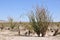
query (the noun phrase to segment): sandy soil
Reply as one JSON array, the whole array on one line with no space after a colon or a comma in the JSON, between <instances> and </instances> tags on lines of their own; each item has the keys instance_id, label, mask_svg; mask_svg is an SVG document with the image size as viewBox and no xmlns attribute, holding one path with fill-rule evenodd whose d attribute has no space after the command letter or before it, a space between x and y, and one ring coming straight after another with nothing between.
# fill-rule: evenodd
<instances>
[{"instance_id":1,"label":"sandy soil","mask_svg":"<svg viewBox=\"0 0 60 40\"><path fill-rule=\"evenodd\" d=\"M52 37L28 37L16 36L0 36L0 40L60 40L60 36Z\"/></svg>"},{"instance_id":2,"label":"sandy soil","mask_svg":"<svg viewBox=\"0 0 60 40\"><path fill-rule=\"evenodd\" d=\"M3 31L1 32L0 30L0 40L60 40L60 36L56 36L52 37L54 36L44 37L32 37L20 36L13 36L16 34L18 33L8 31L6 30L7 31ZM14 34L14 35L13 35L13 34Z\"/></svg>"}]
</instances>

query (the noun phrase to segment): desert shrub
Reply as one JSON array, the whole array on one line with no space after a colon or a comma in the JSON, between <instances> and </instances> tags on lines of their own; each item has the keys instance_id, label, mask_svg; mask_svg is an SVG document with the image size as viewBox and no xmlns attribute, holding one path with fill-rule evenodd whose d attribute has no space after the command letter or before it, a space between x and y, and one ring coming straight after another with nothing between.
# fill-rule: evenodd
<instances>
[{"instance_id":1,"label":"desert shrub","mask_svg":"<svg viewBox=\"0 0 60 40\"><path fill-rule=\"evenodd\" d=\"M16 24L11 16L10 18L9 16L8 21L11 29L15 29L13 28L16 27Z\"/></svg>"},{"instance_id":2,"label":"desert shrub","mask_svg":"<svg viewBox=\"0 0 60 40\"><path fill-rule=\"evenodd\" d=\"M39 38L40 34L42 34L42 37L45 35L46 31L48 28L49 22L51 22L52 21L50 16L48 12L45 8L41 7L38 6L38 8L37 6L35 11L33 10L30 12L29 17L28 15L31 25L32 29L35 31Z\"/></svg>"}]
</instances>

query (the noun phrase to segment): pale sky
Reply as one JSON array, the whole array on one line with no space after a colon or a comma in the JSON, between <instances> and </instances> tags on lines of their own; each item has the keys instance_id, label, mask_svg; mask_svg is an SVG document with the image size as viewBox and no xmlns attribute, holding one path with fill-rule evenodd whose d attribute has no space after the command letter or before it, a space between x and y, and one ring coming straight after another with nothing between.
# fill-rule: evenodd
<instances>
[{"instance_id":1,"label":"pale sky","mask_svg":"<svg viewBox=\"0 0 60 40\"><path fill-rule=\"evenodd\" d=\"M38 4L40 7L43 3L44 7L48 8L49 12L51 13L53 17L53 21L57 22L60 21L60 0L0 0L0 20L7 20L9 16L10 17L13 17L15 19L13 20L19 21L21 19L23 21L28 21L28 20L27 16L22 16L24 17L20 18L21 15L25 15L29 13L28 12L33 8L36 8L34 7Z\"/></svg>"}]
</instances>

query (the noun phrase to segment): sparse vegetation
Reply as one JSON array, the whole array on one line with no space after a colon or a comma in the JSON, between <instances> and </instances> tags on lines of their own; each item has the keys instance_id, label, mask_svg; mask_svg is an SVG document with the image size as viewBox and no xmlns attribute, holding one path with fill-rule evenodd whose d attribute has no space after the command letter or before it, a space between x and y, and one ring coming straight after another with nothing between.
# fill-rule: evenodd
<instances>
[{"instance_id":1,"label":"sparse vegetation","mask_svg":"<svg viewBox=\"0 0 60 40\"><path fill-rule=\"evenodd\" d=\"M29 37L32 30L33 31L38 35L39 38L41 33L43 38L44 37L48 28L49 24L53 23L51 24L54 25L52 24L58 25L58 28L60 23L60 22L52 22L52 18L49 14L48 10L45 9L45 8L37 6L36 9L37 10L32 10L28 16L30 22L20 22L22 21L18 22L15 22L13 18L11 17L8 18L8 22L2 23L0 23L1 27L2 26L1 28L0 26L1 30L5 27L10 27L12 31L16 26L18 30L18 34L20 37L20 25L23 25L25 28L26 29L30 30L28 32ZM55 36L58 34L60 33L58 33L59 29L58 29L54 31L56 32L52 35ZM26 32L26 34L27 34L27 33Z\"/></svg>"}]
</instances>

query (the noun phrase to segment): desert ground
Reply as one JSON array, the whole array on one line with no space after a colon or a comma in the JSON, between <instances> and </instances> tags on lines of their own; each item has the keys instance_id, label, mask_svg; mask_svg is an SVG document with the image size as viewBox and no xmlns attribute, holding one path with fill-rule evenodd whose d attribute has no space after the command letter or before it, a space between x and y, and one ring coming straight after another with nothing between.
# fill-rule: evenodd
<instances>
[{"instance_id":1,"label":"desert ground","mask_svg":"<svg viewBox=\"0 0 60 40\"><path fill-rule=\"evenodd\" d=\"M16 36L17 32L13 32L8 30L3 30L5 31L0 31L0 40L60 40L60 35L58 36L53 36L41 37L33 37L21 36Z\"/></svg>"},{"instance_id":2,"label":"desert ground","mask_svg":"<svg viewBox=\"0 0 60 40\"><path fill-rule=\"evenodd\" d=\"M60 36L52 37L27 37L15 36L0 36L0 40L60 40Z\"/></svg>"}]
</instances>

